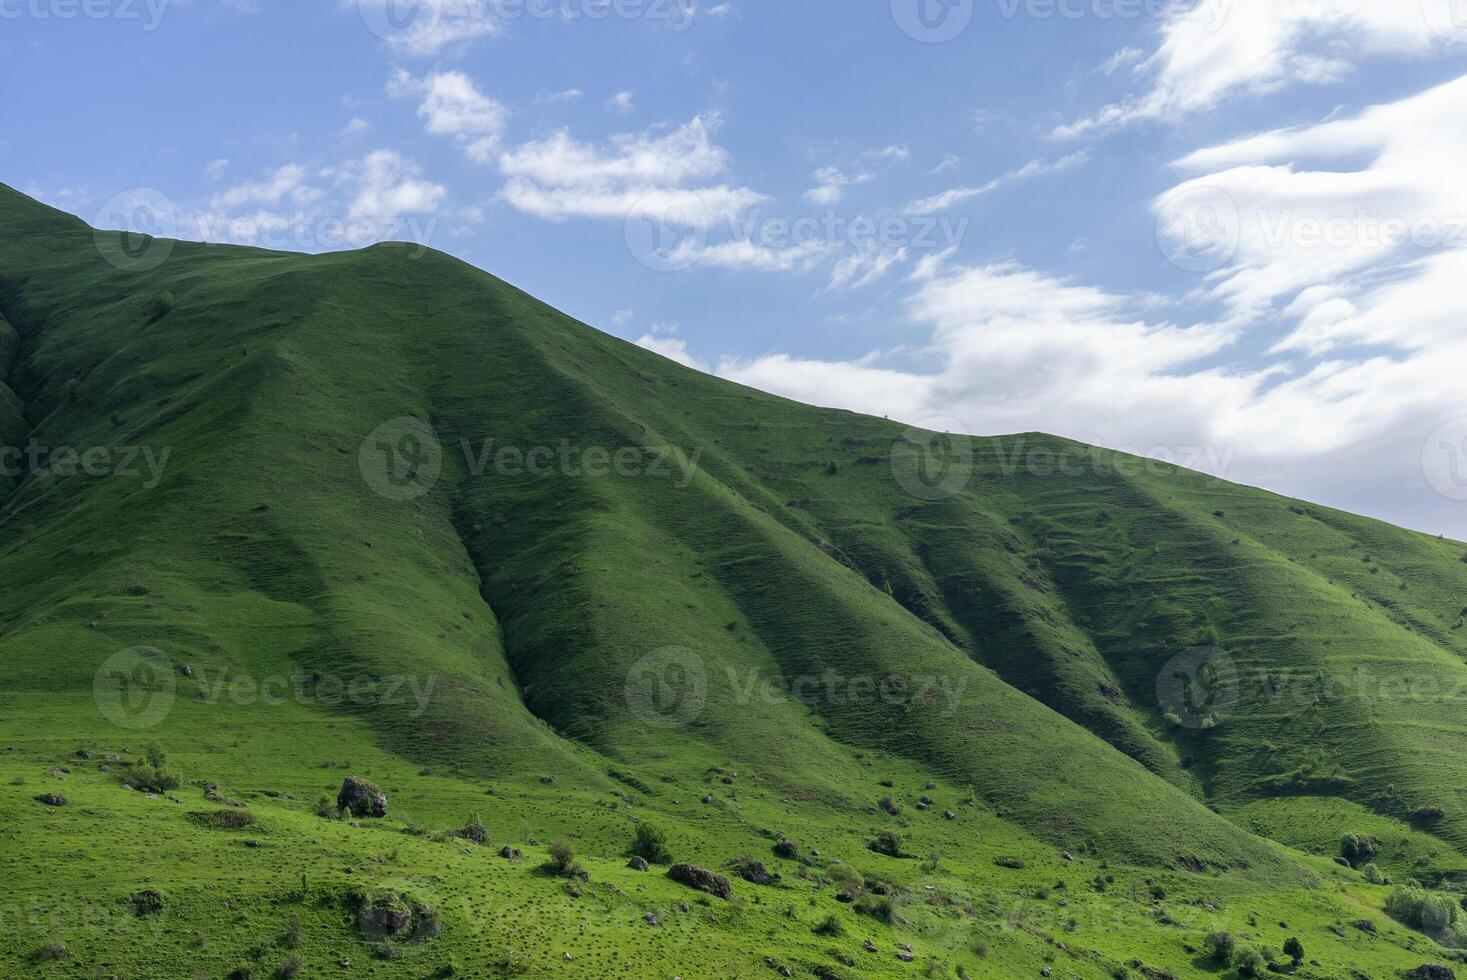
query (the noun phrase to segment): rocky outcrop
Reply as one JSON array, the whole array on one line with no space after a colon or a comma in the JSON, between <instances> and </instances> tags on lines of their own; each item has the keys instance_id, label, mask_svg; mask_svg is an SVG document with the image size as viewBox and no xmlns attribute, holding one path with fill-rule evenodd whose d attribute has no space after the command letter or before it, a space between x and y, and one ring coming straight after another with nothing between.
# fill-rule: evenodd
<instances>
[{"instance_id":1,"label":"rocky outcrop","mask_svg":"<svg viewBox=\"0 0 1467 980\"><path fill-rule=\"evenodd\" d=\"M356 818L382 818L386 816L388 801L387 795L380 788L365 780L352 776L347 776L337 797L338 810L347 810Z\"/></svg>"},{"instance_id":2,"label":"rocky outcrop","mask_svg":"<svg viewBox=\"0 0 1467 980\"><path fill-rule=\"evenodd\" d=\"M666 876L679 883L722 899L728 899L731 894L731 888L727 879L708 870L688 863L678 863L671 867Z\"/></svg>"}]
</instances>

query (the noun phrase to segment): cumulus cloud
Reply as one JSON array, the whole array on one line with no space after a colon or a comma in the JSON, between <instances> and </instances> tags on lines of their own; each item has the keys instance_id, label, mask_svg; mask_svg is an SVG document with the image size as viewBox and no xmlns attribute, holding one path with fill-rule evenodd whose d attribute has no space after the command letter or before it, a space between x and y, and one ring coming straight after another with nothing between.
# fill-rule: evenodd
<instances>
[{"instance_id":1,"label":"cumulus cloud","mask_svg":"<svg viewBox=\"0 0 1467 980\"><path fill-rule=\"evenodd\" d=\"M1094 443L1200 465L1223 461L1222 477L1276 488L1430 530L1465 529L1451 502L1424 487L1422 454L1432 430L1463 414L1459 367L1467 356L1467 192L1457 163L1467 155L1467 77L1398 101L1312 126L1275 131L1191 152L1175 164L1185 177L1155 202L1164 238L1173 227L1222 237L1225 247L1208 253L1195 290L1176 299L1118 293L1013 263L959 265L952 252L922 257L908 277L907 314L927 334L920 347L848 360L771 356L720 362L719 374L790 397L942 427L990 434L1041 429ZM1183 309L1217 311L1174 321L1165 316Z\"/></svg>"},{"instance_id":2,"label":"cumulus cloud","mask_svg":"<svg viewBox=\"0 0 1467 980\"><path fill-rule=\"evenodd\" d=\"M1292 84L1322 84L1350 75L1361 60L1377 56L1426 56L1444 48L1452 41L1467 40L1467 31L1458 25L1454 9L1459 0L1412 0L1406 3L1371 0L1199 0L1162 19L1156 49L1143 59L1125 49L1107 66L1111 71L1131 63L1148 82L1147 90L1131 98L1105 106L1093 115L1055 128L1056 137L1069 138L1100 129L1146 120L1173 120L1211 108L1231 96L1268 93Z\"/></svg>"},{"instance_id":3,"label":"cumulus cloud","mask_svg":"<svg viewBox=\"0 0 1467 980\"><path fill-rule=\"evenodd\" d=\"M393 97L414 96L422 98L417 112L429 134L449 137L459 144L470 159L480 163L492 163L500 147L509 115L508 107L482 93L471 78L461 72L440 72L418 78L404 70L398 70L389 82L388 91Z\"/></svg>"},{"instance_id":4,"label":"cumulus cloud","mask_svg":"<svg viewBox=\"0 0 1467 980\"><path fill-rule=\"evenodd\" d=\"M715 116L698 116L680 127L617 135L601 145L577 140L567 130L508 149L499 156L498 166L506 181L502 197L519 211L555 221L576 217L625 219L639 214L658 216L681 215L688 224L704 228L737 214L765 198L751 189L710 182L724 176L729 166L729 152L713 141L721 120Z\"/></svg>"}]
</instances>

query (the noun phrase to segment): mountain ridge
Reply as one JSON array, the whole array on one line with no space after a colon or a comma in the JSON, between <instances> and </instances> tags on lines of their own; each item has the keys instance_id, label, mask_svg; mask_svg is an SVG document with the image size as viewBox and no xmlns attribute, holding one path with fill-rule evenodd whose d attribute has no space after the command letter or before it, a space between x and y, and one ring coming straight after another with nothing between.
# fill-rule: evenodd
<instances>
[{"instance_id":1,"label":"mountain ridge","mask_svg":"<svg viewBox=\"0 0 1467 980\"><path fill-rule=\"evenodd\" d=\"M751 829L742 808L802 823L891 821L969 852L983 835L960 836L971 814L994 837L1117 865L1302 894L1366 886L1287 848L1318 838L1263 813L1238 825L1219 813L1291 796L1357 808L1439 842L1443 876L1467 846L1465 640L1459 616L1467 581L1459 545L1050 436L969 437L919 432L886 420L801 405L698 373L585 326L450 255L397 244L312 256L97 233L0 186L0 314L13 325L8 376L31 415L23 441L109 450L139 445L169 457L159 481L32 471L0 498L0 655L13 666L14 718L69 716L20 740L36 758L118 741L119 729L93 707L97 673L118 652L148 647L172 675L369 679L370 703L297 702L282 708L182 696L148 734L171 742L190 768L248 773L262 764L197 735L216 727L292 718L277 780L308 799L307 733L326 727L413 787L422 807L467 809L463 785L547 800L575 789L548 819L581 830L599 848L644 814L677 826L686 846ZM1198 649L1234 673L1230 703L1201 718L1160 701L1173 664ZM1357 669L1438 684L1431 737L1421 735L1420 701L1312 684ZM881 768L948 788L952 817L882 810ZM697 676L695 709L659 698L668 667ZM392 681L432 682L431 698L390 703ZM1181 945L1145 940L1154 953L1184 962ZM525 471L529 455L549 449L547 474ZM108 260L165 250L158 265ZM411 774L452 772L459 788ZM614 789L620 810L597 812Z\"/></svg>"}]
</instances>

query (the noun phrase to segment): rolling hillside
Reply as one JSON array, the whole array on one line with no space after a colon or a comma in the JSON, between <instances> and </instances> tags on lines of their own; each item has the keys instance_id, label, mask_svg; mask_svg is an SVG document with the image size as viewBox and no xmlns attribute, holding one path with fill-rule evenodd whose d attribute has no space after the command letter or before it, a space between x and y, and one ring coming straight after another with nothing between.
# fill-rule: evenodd
<instances>
[{"instance_id":1,"label":"rolling hillside","mask_svg":"<svg viewBox=\"0 0 1467 980\"><path fill-rule=\"evenodd\" d=\"M303 975L438 975L826 976L1175 976L1219 974L1202 941L1219 928L1275 953L1293 936L1309 951L1300 976L1390 975L1456 954L1383 913L1389 889L1332 860L1349 832L1376 838L1385 875L1450 890L1467 863L1467 546L1042 435L982 439L915 432L885 420L803 406L702 375L603 334L446 255L395 244L315 257L102 233L0 185L0 444L24 450L0 485L0 834L11 902L0 970L102 976L271 975L297 960ZM641 825L662 829L676 857L732 878L728 901L624 865ZM389 893L434 910L440 934L384 939L364 930L355 895ZM388 791L387 819L342 820L322 805L353 774ZM148 745L164 751L181 784L158 793L125 788ZM561 879L539 868L553 839L573 844L590 880ZM719 868L747 855L781 876L761 885ZM490 846L444 832L482 821ZM901 833L897 856L871 849L884 830ZM134 897L152 888L164 897L144 915Z\"/></svg>"}]
</instances>

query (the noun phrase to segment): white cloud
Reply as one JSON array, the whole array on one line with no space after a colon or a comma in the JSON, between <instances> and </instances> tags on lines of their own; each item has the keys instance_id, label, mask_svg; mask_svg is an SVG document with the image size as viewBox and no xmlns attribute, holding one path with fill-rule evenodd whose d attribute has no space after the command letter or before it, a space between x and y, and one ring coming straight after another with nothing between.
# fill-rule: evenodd
<instances>
[{"instance_id":1,"label":"white cloud","mask_svg":"<svg viewBox=\"0 0 1467 980\"><path fill-rule=\"evenodd\" d=\"M928 215L942 212L973 198L987 194L1010 182L1069 170L1088 162L1090 154L1088 150L1081 150L1052 161L1039 159L1033 160L999 178L995 178L982 185L957 187L911 203L904 209L906 213L914 215Z\"/></svg>"},{"instance_id":2,"label":"white cloud","mask_svg":"<svg viewBox=\"0 0 1467 980\"><path fill-rule=\"evenodd\" d=\"M817 186L805 192L804 196L807 201L818 206L832 207L843 200L846 187L869 182L874 179L875 174L863 173L849 177L836 167L824 167L814 173Z\"/></svg>"},{"instance_id":3,"label":"white cloud","mask_svg":"<svg viewBox=\"0 0 1467 980\"><path fill-rule=\"evenodd\" d=\"M364 136L371 131L371 126L365 119L358 117L354 117L342 128L341 135L346 138L355 138Z\"/></svg>"},{"instance_id":4,"label":"white cloud","mask_svg":"<svg viewBox=\"0 0 1467 980\"><path fill-rule=\"evenodd\" d=\"M606 107L609 111L625 114L632 112L635 108L635 101L634 94L629 91L620 91L607 100Z\"/></svg>"},{"instance_id":5,"label":"white cloud","mask_svg":"<svg viewBox=\"0 0 1467 980\"><path fill-rule=\"evenodd\" d=\"M654 352L693 369L706 372L709 368L708 364L692 355L685 340L672 336L678 332L677 324L654 323L649 331L635 341L638 346Z\"/></svg>"},{"instance_id":6,"label":"white cloud","mask_svg":"<svg viewBox=\"0 0 1467 980\"><path fill-rule=\"evenodd\" d=\"M1146 55L1142 49L1131 47L1124 47L1118 51L1102 65L1102 72L1110 76L1122 68L1132 66L1144 59Z\"/></svg>"},{"instance_id":7,"label":"white cloud","mask_svg":"<svg viewBox=\"0 0 1467 980\"><path fill-rule=\"evenodd\" d=\"M405 158L395 151L383 149L368 154L345 169L343 177L352 194L347 213L348 220L366 220L388 225L405 215L430 213L437 210L447 198L447 191L442 185L422 179L422 168L415 162Z\"/></svg>"},{"instance_id":8,"label":"white cloud","mask_svg":"<svg viewBox=\"0 0 1467 980\"><path fill-rule=\"evenodd\" d=\"M840 259L833 268L827 290L858 289L874 283L885 277L889 270L906 262L909 254L907 247L893 248L876 248L860 249Z\"/></svg>"},{"instance_id":9,"label":"white cloud","mask_svg":"<svg viewBox=\"0 0 1467 980\"><path fill-rule=\"evenodd\" d=\"M552 92L542 92L532 100L532 104L538 106L574 103L584 97L584 92L576 87Z\"/></svg>"},{"instance_id":10,"label":"white cloud","mask_svg":"<svg viewBox=\"0 0 1467 980\"><path fill-rule=\"evenodd\" d=\"M1443 314L1432 315L1413 301L1411 319L1392 324L1383 320L1409 296L1458 302L1445 272L1458 258L1453 254L1467 247L1467 184L1460 179L1460 161L1467 157L1467 81L1465 77L1400 101L1311 127L1271 132L1191 153L1178 166L1201 173L1159 198L1158 209L1180 208L1183 213L1163 215L1196 226L1211 216L1189 212L1212 199L1227 216L1223 236L1228 248L1209 278L1209 289L1241 319L1259 319L1287 307L1300 323L1279 348L1320 352L1351 343L1397 342L1409 345L1441 336Z\"/></svg>"},{"instance_id":11,"label":"white cloud","mask_svg":"<svg viewBox=\"0 0 1467 980\"><path fill-rule=\"evenodd\" d=\"M206 165L203 171L203 176L206 181L211 182L216 182L222 179L229 166L230 162L228 159L221 158L213 161Z\"/></svg>"},{"instance_id":12,"label":"white cloud","mask_svg":"<svg viewBox=\"0 0 1467 980\"><path fill-rule=\"evenodd\" d=\"M468 76L459 72L439 72L419 79L400 69L389 81L388 92L395 97L412 95L422 98L417 112L429 134L451 137L473 162L490 163L499 149L509 114L507 107L482 93Z\"/></svg>"},{"instance_id":13,"label":"white cloud","mask_svg":"<svg viewBox=\"0 0 1467 980\"><path fill-rule=\"evenodd\" d=\"M394 48L412 56L438 56L448 49L462 49L475 40L500 34L503 28L497 17L496 5L488 0L415 0L415 4L405 5L398 0L341 0L342 7L357 11L366 25Z\"/></svg>"},{"instance_id":14,"label":"white cloud","mask_svg":"<svg viewBox=\"0 0 1467 980\"><path fill-rule=\"evenodd\" d=\"M251 204L274 206L284 204L296 207L306 207L323 197L323 191L309 184L306 168L297 164L289 164L272 172L263 180L238 184L213 195L212 206L217 209L230 210Z\"/></svg>"},{"instance_id":15,"label":"white cloud","mask_svg":"<svg viewBox=\"0 0 1467 980\"><path fill-rule=\"evenodd\" d=\"M729 152L712 141L721 120L716 116L699 116L675 129L616 135L603 145L580 142L564 129L547 138L513 147L499 156L499 170L508 179L502 195L515 209L555 221L572 217L625 218L634 214L667 215L681 213L688 224L703 227L741 212L764 199L763 195L746 188L704 183L724 175L729 165Z\"/></svg>"},{"instance_id":16,"label":"white cloud","mask_svg":"<svg viewBox=\"0 0 1467 980\"><path fill-rule=\"evenodd\" d=\"M939 417L979 434L1044 430L1101 445L1164 456L1237 481L1263 485L1430 530L1463 530L1448 501L1425 489L1419 474L1426 436L1443 423L1464 414L1459 370L1467 355L1467 184L1460 179L1460 161L1467 157L1467 77L1399 101L1317 125L1267 133L1190 153L1177 166L1193 174L1156 203L1194 196L1215 213L1231 200L1238 216L1222 228L1232 242L1188 299L1217 304L1225 315L1218 321L1179 325L1157 317L1169 304L1154 296L1119 294L1009 263L960 267L950 253L922 257L909 277L908 316L928 333L919 349L846 360L773 356L720 362L719 374L790 397L919 423ZM1185 213L1183 227L1205 228L1211 213Z\"/></svg>"},{"instance_id":17,"label":"white cloud","mask_svg":"<svg viewBox=\"0 0 1467 980\"><path fill-rule=\"evenodd\" d=\"M677 265L743 271L777 272L808 271L822 262L833 251L833 246L823 242L805 241L774 245L763 244L744 238L736 238L728 241L705 245L688 238L669 254L669 260Z\"/></svg>"},{"instance_id":18,"label":"white cloud","mask_svg":"<svg viewBox=\"0 0 1467 980\"><path fill-rule=\"evenodd\" d=\"M1199 0L1162 20L1158 48L1138 64L1138 71L1149 79L1149 90L1128 100L1108 105L1092 116L1055 129L1055 136L1068 139L1094 130L1144 120L1172 120L1210 108L1234 95L1267 93L1294 83L1321 84L1349 75L1360 61L1373 56L1423 57L1443 49L1449 40L1467 40L1467 30L1452 27L1456 0L1249 0ZM1128 51L1115 68L1133 59Z\"/></svg>"}]
</instances>

